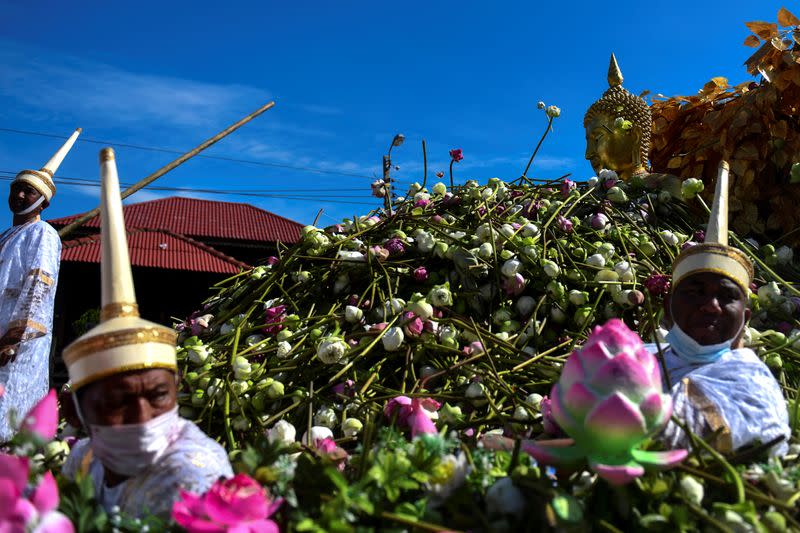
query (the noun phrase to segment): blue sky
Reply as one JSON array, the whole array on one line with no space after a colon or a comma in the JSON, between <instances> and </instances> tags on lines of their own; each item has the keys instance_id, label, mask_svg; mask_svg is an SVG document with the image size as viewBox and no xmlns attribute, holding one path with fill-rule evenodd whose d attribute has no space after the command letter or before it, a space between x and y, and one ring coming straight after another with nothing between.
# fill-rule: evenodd
<instances>
[{"instance_id":1,"label":"blue sky","mask_svg":"<svg viewBox=\"0 0 800 533\"><path fill-rule=\"evenodd\" d=\"M605 90L609 53L616 52L629 91L671 94L692 94L713 76L725 76L737 83L748 78L742 64L752 51L741 44L748 33L745 20L774 20L782 2L730 0L724 4L692 1L454 2L140 2L0 2L0 128L68 135L77 125L84 128L83 138L187 151L269 99L276 99L276 107L207 151L208 155L256 161L260 165L197 157L159 180L157 186L233 191L257 189L271 198L181 192L190 196L250 203L307 224L323 208L322 225L379 205L369 194L370 177L380 175L380 159L397 131L406 134L406 144L393 150L396 177L406 184L422 178L421 138L427 141L430 179L437 170L447 171L449 148L463 148L465 158L456 168L456 179L518 178L546 121L536 102L558 105L563 111L529 176L552 179L568 172L583 180L593 172L585 160L582 118L587 107ZM59 139L0 131L0 178L26 167L39 168L61 144ZM122 182L134 182L175 158L174 154L120 147L116 152ZM53 218L96 207L100 189L62 185L46 215ZM101 145L80 140L56 175L99 180L97 158ZM177 193L145 190L130 198L140 202ZM10 213L1 211L0 225L10 225ZM329 173L285 168L274 165L320 169Z\"/></svg>"}]
</instances>

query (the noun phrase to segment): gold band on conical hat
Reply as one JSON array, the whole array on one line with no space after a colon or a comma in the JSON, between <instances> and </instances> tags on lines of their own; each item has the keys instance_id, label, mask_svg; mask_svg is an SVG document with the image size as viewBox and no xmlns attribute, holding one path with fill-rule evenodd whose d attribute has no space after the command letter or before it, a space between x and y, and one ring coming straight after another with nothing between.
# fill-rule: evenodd
<instances>
[{"instance_id":1,"label":"gold band on conical hat","mask_svg":"<svg viewBox=\"0 0 800 533\"><path fill-rule=\"evenodd\" d=\"M62 146L40 170L22 170L15 178L14 182L24 182L29 184L45 197L48 203L55 194L56 188L53 180L53 176L82 131L82 129L78 127Z\"/></svg>"},{"instance_id":2,"label":"gold band on conical hat","mask_svg":"<svg viewBox=\"0 0 800 533\"><path fill-rule=\"evenodd\" d=\"M728 245L728 205L729 183L729 166L725 160L720 162L713 204L705 236L704 243L689 247L682 251L676 259L673 265L672 286L676 286L684 279L693 274L707 272L719 274L727 277L735 282L747 294L754 275L753 263L741 250Z\"/></svg>"},{"instance_id":3,"label":"gold band on conical hat","mask_svg":"<svg viewBox=\"0 0 800 533\"><path fill-rule=\"evenodd\" d=\"M76 389L107 376L140 369L159 368L177 371L176 348L176 332L169 328L141 319L138 312L129 257L115 157L112 149L106 148L100 152L101 184L102 300L101 323L68 346L63 351L63 357L68 370L72 388Z\"/></svg>"}]
</instances>

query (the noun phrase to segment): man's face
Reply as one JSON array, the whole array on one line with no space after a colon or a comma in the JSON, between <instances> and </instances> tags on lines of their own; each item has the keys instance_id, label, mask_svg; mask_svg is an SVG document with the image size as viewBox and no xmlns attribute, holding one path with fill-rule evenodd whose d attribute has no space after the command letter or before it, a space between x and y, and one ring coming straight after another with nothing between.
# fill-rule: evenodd
<instances>
[{"instance_id":1,"label":"man's face","mask_svg":"<svg viewBox=\"0 0 800 533\"><path fill-rule=\"evenodd\" d=\"M639 149L639 141L636 128L626 131L622 131L614 128L614 118L601 114L596 114L585 127L586 135L586 148L585 157L591 164L595 173L599 173L601 169L610 169L622 174L633 172L636 166L635 155Z\"/></svg>"},{"instance_id":2,"label":"man's face","mask_svg":"<svg viewBox=\"0 0 800 533\"><path fill-rule=\"evenodd\" d=\"M673 321L687 334L702 345L708 345L722 343L736 336L742 325L750 316L750 311L747 307L745 294L739 286L727 277L712 273L698 273L685 278L673 290L665 303Z\"/></svg>"},{"instance_id":3,"label":"man's face","mask_svg":"<svg viewBox=\"0 0 800 533\"><path fill-rule=\"evenodd\" d=\"M9 209L14 213L19 213L28 208L41 197L41 193L27 183L17 181L19 182L13 182L10 187L10 192L8 200Z\"/></svg>"},{"instance_id":4,"label":"man's face","mask_svg":"<svg viewBox=\"0 0 800 533\"><path fill-rule=\"evenodd\" d=\"M104 378L87 386L84 390L80 391L80 403L86 424L109 426L144 423L173 409L176 405L177 389L176 375L171 371L164 369L149 369L129 372Z\"/></svg>"}]
</instances>

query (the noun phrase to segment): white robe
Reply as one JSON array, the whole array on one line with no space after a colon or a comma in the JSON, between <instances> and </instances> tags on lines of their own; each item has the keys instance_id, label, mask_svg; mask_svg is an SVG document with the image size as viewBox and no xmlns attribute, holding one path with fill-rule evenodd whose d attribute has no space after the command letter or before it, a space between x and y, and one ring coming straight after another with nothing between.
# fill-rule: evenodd
<instances>
[{"instance_id":1,"label":"white robe","mask_svg":"<svg viewBox=\"0 0 800 533\"><path fill-rule=\"evenodd\" d=\"M22 332L22 341L19 345L15 361L0 368L0 384L4 389L4 393L0 398L0 443L11 440L21 419L47 392L49 384L49 359L52 336L53 311L60 260L61 242L57 232L46 222L38 220L22 225L13 227L0 234L0 337L12 328ZM10 417L12 413L17 423L12 426Z\"/></svg>"},{"instance_id":2,"label":"white robe","mask_svg":"<svg viewBox=\"0 0 800 533\"><path fill-rule=\"evenodd\" d=\"M770 454L784 454L788 448L788 439L790 435L786 402L780 386L768 368L752 350L745 348L727 351L716 362L707 364L690 364L674 353L666 344L661 344L670 381L669 386L673 402L673 414L685 423L692 432L705 437L716 432L715 446L721 451L731 452L758 441L764 444L779 436L786 436L784 440L770 450ZM660 436L671 448L689 447L689 439L681 428L670 422ZM655 344L648 344L647 349L657 354Z\"/></svg>"}]
</instances>

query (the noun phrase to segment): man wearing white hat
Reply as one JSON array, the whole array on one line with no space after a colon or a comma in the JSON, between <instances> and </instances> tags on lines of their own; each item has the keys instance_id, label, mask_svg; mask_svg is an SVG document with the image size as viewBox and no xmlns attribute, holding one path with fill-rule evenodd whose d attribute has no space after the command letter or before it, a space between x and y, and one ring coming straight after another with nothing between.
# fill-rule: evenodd
<instances>
[{"instance_id":1,"label":"man wearing white hat","mask_svg":"<svg viewBox=\"0 0 800 533\"><path fill-rule=\"evenodd\" d=\"M5 389L0 399L0 444L11 439L21 418L47 392L49 383L49 359L52 334L53 309L60 259L61 243L57 232L48 224L40 219L40 212L48 206L55 192L53 175L73 145L81 130L77 129L41 170L22 170L11 184L8 204L13 214L13 226L0 235L0 385Z\"/></svg>"},{"instance_id":2,"label":"man wearing white hat","mask_svg":"<svg viewBox=\"0 0 800 533\"><path fill-rule=\"evenodd\" d=\"M78 415L90 437L76 443L64 467L65 476L74 477L79 470L92 476L97 498L109 512L116 507L126 515L134 517L150 514L169 520L173 502L178 498L181 489L202 494L220 477L231 477L233 473L224 449L208 437L195 424L178 416L177 387L176 331L140 318L134 292L114 152L107 147L100 154L102 188L101 219L102 260L101 265L102 287L101 323L64 349L63 357L69 372L70 386Z\"/></svg>"},{"instance_id":3,"label":"man wearing white hat","mask_svg":"<svg viewBox=\"0 0 800 533\"><path fill-rule=\"evenodd\" d=\"M728 164L723 160L720 167L711 215L704 242L684 250L674 262L671 292L665 300L666 315L674 323L665 338L668 343L664 355L674 406L674 415L685 423L690 430L704 438L713 437L712 444L721 451L730 452L759 443L774 443L768 451L773 454L785 453L790 433L786 403L779 385L768 368L751 349L741 347L741 340L750 311L747 307L749 287L754 275L753 265L744 253L728 245ZM688 435L677 425L670 422L661 437L672 447L690 446Z\"/></svg>"}]
</instances>

